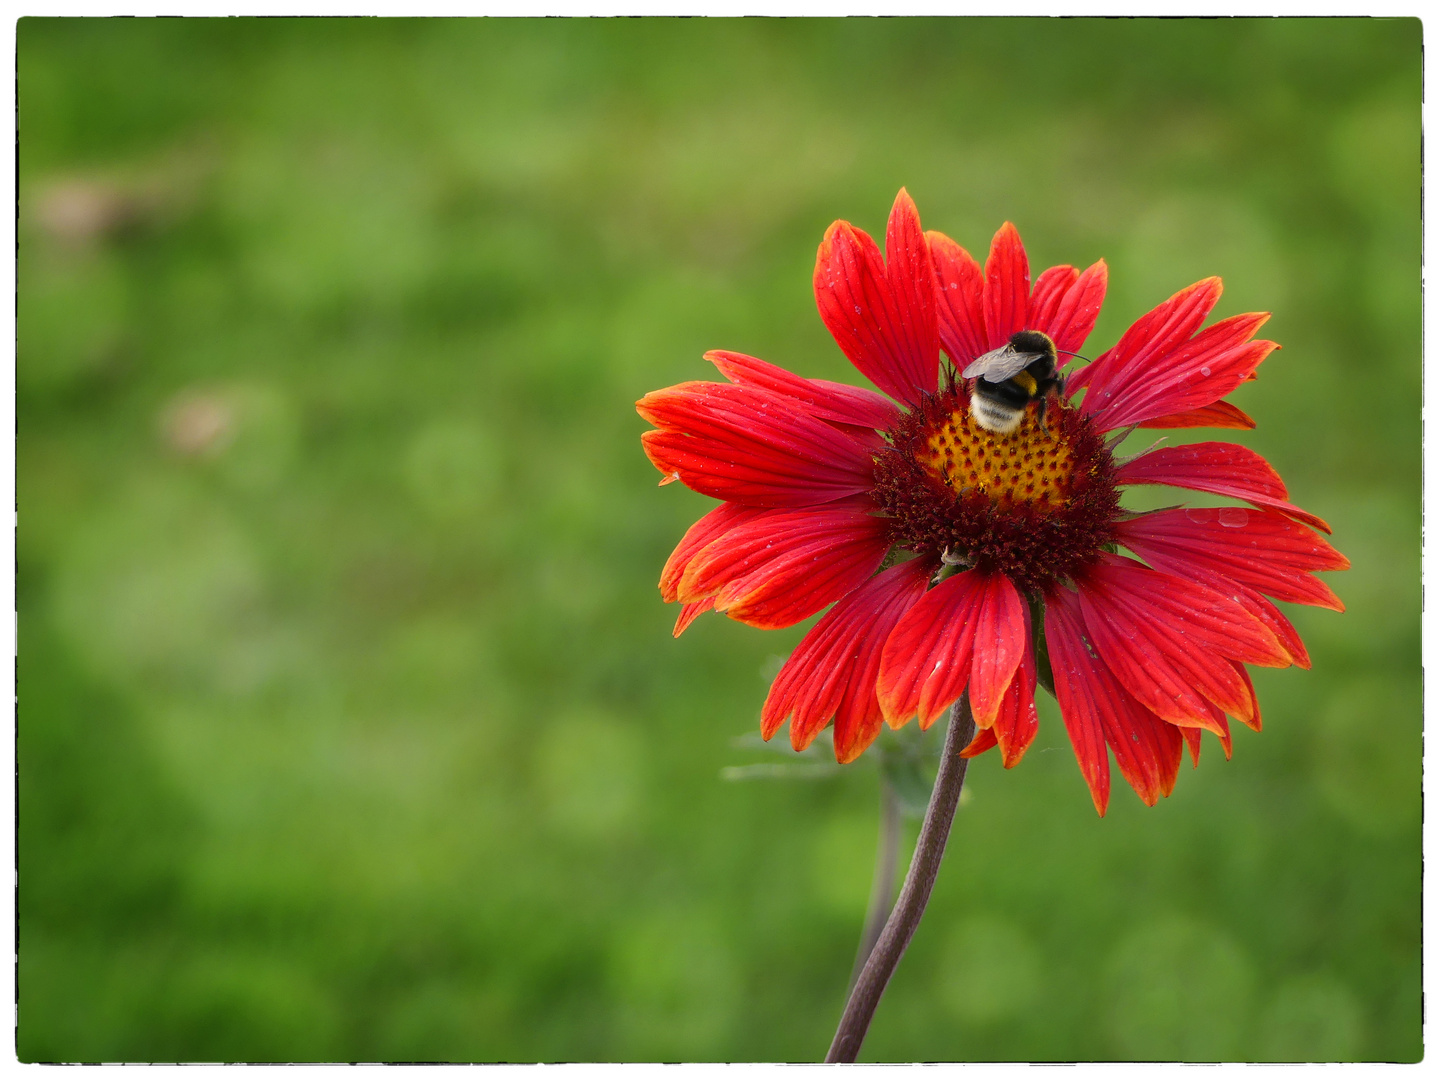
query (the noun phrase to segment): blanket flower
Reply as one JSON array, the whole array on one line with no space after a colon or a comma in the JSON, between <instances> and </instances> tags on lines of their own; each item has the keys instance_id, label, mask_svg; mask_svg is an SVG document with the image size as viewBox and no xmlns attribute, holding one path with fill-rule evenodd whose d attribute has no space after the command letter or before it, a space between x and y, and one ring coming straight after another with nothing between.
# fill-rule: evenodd
<instances>
[{"instance_id":1,"label":"blanket flower","mask_svg":"<svg viewBox=\"0 0 1440 1080\"><path fill-rule=\"evenodd\" d=\"M819 248L813 282L821 318L849 360L879 391L800 376L754 357L724 350L705 354L727 382L688 382L647 394L636 408L655 427L641 439L664 484L675 480L722 503L690 527L661 572L661 597L681 605L675 635L711 608L762 630L791 626L828 608L784 663L762 708L762 733L768 740L788 718L793 746L801 750L832 722L837 760L857 759L885 725L930 724L967 692L977 728L966 757L998 747L1006 769L1020 762L1037 731L1034 691L1040 681L1052 690L1096 809L1104 815L1110 790L1110 757L1147 806L1173 790L1185 747L1198 766L1201 731L1212 732L1231 755L1230 718L1259 731L1262 713L1246 666L1310 666L1304 644L1273 600L1344 609L1316 573L1349 565L1319 534L1327 524L1290 503L1283 481L1261 456L1234 442L1203 442L1155 449L1123 461L1113 451L1134 428L1253 428L1253 420L1224 400L1278 345L1253 337L1269 316L1245 313L1202 326L1222 293L1218 277L1185 288L1136 321L1110 350L1025 402L1037 380L1016 376L1023 413L1006 433L978 421L967 366L1016 340L1049 342L1062 370L1090 335L1106 294L1107 265L1051 267L1032 281L1021 237L1009 222L996 233L984 266L946 235L922 231L915 204L902 189L888 219L884 255L872 237L843 220L832 224ZM1162 485L1220 496L1246 505L1130 512L1119 501L1130 485Z\"/></svg>"}]
</instances>

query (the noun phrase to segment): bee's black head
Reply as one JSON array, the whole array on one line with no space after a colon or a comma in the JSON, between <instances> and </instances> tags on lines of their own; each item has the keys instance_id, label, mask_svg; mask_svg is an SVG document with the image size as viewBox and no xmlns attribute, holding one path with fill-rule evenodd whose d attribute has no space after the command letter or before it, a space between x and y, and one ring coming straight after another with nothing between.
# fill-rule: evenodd
<instances>
[{"instance_id":1,"label":"bee's black head","mask_svg":"<svg viewBox=\"0 0 1440 1080\"><path fill-rule=\"evenodd\" d=\"M1042 332L1033 330L1025 330L1012 335L1009 344L1021 352L1042 353L1048 355L1052 361L1057 357L1056 346L1049 336Z\"/></svg>"}]
</instances>

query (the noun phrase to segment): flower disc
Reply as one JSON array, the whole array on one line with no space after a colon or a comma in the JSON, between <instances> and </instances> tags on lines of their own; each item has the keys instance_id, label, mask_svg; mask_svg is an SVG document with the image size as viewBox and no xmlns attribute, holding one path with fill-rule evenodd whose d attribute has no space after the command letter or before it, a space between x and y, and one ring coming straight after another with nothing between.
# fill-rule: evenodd
<instances>
[{"instance_id":1,"label":"flower disc","mask_svg":"<svg viewBox=\"0 0 1440 1080\"><path fill-rule=\"evenodd\" d=\"M983 429L970 414L968 389L960 383L930 397L889 431L890 444L877 458L875 500L890 518L892 543L922 555L946 556L948 561L1008 575L1023 591L1034 593L1053 581L1068 580L1112 543L1119 502L1111 453L1087 418L1055 396L1050 399L1041 424L1039 402L1030 402L1017 429L1005 435Z\"/></svg>"}]
</instances>

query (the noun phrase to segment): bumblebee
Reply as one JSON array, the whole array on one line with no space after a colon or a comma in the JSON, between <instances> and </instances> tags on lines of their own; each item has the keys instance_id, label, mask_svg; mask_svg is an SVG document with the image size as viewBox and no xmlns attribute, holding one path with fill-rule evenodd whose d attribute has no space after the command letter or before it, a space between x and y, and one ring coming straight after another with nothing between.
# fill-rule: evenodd
<instances>
[{"instance_id":1,"label":"bumblebee","mask_svg":"<svg viewBox=\"0 0 1440 1080\"><path fill-rule=\"evenodd\" d=\"M1050 395L1062 391L1065 379L1057 374L1057 348L1049 336L1042 332L1027 330L1012 335L1008 343L975 359L962 371L962 377L975 380L971 390L970 411L976 423L985 430L1004 435L1013 432L1020 424L1030 401L1039 400L1038 418L1043 431L1046 406Z\"/></svg>"}]
</instances>

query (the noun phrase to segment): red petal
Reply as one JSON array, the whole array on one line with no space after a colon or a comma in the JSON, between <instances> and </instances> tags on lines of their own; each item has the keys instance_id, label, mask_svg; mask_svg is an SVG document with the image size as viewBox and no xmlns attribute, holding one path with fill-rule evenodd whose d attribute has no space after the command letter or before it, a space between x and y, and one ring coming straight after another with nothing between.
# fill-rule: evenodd
<instances>
[{"instance_id":1,"label":"red petal","mask_svg":"<svg viewBox=\"0 0 1440 1080\"><path fill-rule=\"evenodd\" d=\"M878 687L885 719L896 727L917 712L922 726L927 727L969 687L977 726L991 727L1002 697L1020 663L1026 642L1024 604L1009 579L999 574L986 576L972 570L953 575L928 593L897 626L884 650ZM977 640L983 645L977 653L973 646Z\"/></svg>"},{"instance_id":2,"label":"red petal","mask_svg":"<svg viewBox=\"0 0 1440 1080\"><path fill-rule=\"evenodd\" d=\"M855 368L896 400L917 404L922 393L934 393L938 379L939 345L931 259L913 202L902 188L894 204L887 229L888 266L869 235L843 221L832 224L820 246L814 274L814 287L821 318Z\"/></svg>"},{"instance_id":3,"label":"red petal","mask_svg":"<svg viewBox=\"0 0 1440 1080\"><path fill-rule=\"evenodd\" d=\"M1121 717L1129 722L1124 727L1106 728L1106 738L1122 774L1145 803L1153 806L1161 796L1168 797L1173 791L1183 754L1182 728L1165 722L1132 700L1132 709ZM1116 690L1123 692L1116 683Z\"/></svg>"},{"instance_id":4,"label":"red petal","mask_svg":"<svg viewBox=\"0 0 1440 1080\"><path fill-rule=\"evenodd\" d=\"M984 597L976 618L974 637L978 647L974 648L968 689L973 713L977 724L984 727L992 725L1027 650L1030 635L1027 606L1009 579L1002 574L993 574L983 580Z\"/></svg>"},{"instance_id":5,"label":"red petal","mask_svg":"<svg viewBox=\"0 0 1440 1080\"><path fill-rule=\"evenodd\" d=\"M878 682L878 695L886 721L897 728L918 712L921 727L927 727L963 693L970 676L976 617L985 596L981 576L973 570L952 575L930 590L896 626L884 648Z\"/></svg>"},{"instance_id":6,"label":"red petal","mask_svg":"<svg viewBox=\"0 0 1440 1080\"><path fill-rule=\"evenodd\" d=\"M1150 640L1140 634L1135 619L1104 604L1097 605L1082 590L1082 605L1094 642L1119 682L1145 707L1163 719L1182 726L1198 726L1215 730L1214 701L1227 711L1240 712L1249 704L1243 685L1226 658L1207 651L1186 649L1163 627Z\"/></svg>"},{"instance_id":7,"label":"red petal","mask_svg":"<svg viewBox=\"0 0 1440 1080\"><path fill-rule=\"evenodd\" d=\"M1212 705L1211 710L1211 717L1212 723L1203 729L1210 731L1221 743L1223 751L1227 760L1231 758L1233 746L1228 720L1224 712ZM1197 726L1194 730L1198 733L1201 729ZM1182 731L1192 730L1189 728L1181 728Z\"/></svg>"},{"instance_id":8,"label":"red petal","mask_svg":"<svg viewBox=\"0 0 1440 1080\"><path fill-rule=\"evenodd\" d=\"M1029 302L1029 314L1026 321L1026 328L1049 333L1059 307L1067 292L1080 276L1077 268L1067 265L1059 265L1047 269L1036 278Z\"/></svg>"},{"instance_id":9,"label":"red petal","mask_svg":"<svg viewBox=\"0 0 1440 1080\"><path fill-rule=\"evenodd\" d=\"M1110 784L1109 765L1101 713L1116 707L1115 696L1098 682L1096 672L1102 669L1094 645L1088 638L1075 595L1065 590L1058 590L1046 598L1045 630L1047 647L1054 676L1056 698L1083 776L1090 790L1096 810L1103 818L1108 804Z\"/></svg>"},{"instance_id":10,"label":"red petal","mask_svg":"<svg viewBox=\"0 0 1440 1080\"><path fill-rule=\"evenodd\" d=\"M1266 625L1289 655L1293 664L1307 670L1311 668L1311 661L1303 641L1294 627L1275 605L1258 593L1238 583L1234 583L1232 593L1247 611Z\"/></svg>"},{"instance_id":11,"label":"red petal","mask_svg":"<svg viewBox=\"0 0 1440 1080\"><path fill-rule=\"evenodd\" d=\"M702 549L738 525L753 519L765 511L732 503L724 503L709 512L688 529L662 569L659 587L664 601L669 603L678 600L678 585L692 558Z\"/></svg>"},{"instance_id":12,"label":"red petal","mask_svg":"<svg viewBox=\"0 0 1440 1080\"><path fill-rule=\"evenodd\" d=\"M1135 322L1125 333L1115 347L1103 354L1080 374L1084 377L1074 385L1089 384L1089 390L1082 405L1084 415L1094 415L1109 405L1114 390L1124 385L1130 372L1145 372L1152 359L1165 355L1185 342L1200 327L1220 296L1223 285L1218 277L1211 277L1182 290Z\"/></svg>"},{"instance_id":13,"label":"red petal","mask_svg":"<svg viewBox=\"0 0 1440 1080\"><path fill-rule=\"evenodd\" d=\"M1346 570L1350 562L1315 533L1277 513L1230 507L1159 510L1118 524L1118 539L1155 568L1189 577L1185 567L1192 565L1207 569L1282 600L1344 610L1343 605L1326 584L1310 575L1315 571Z\"/></svg>"},{"instance_id":14,"label":"red petal","mask_svg":"<svg viewBox=\"0 0 1440 1080\"><path fill-rule=\"evenodd\" d=\"M1278 474L1261 456L1245 447L1229 443L1203 442L1174 447L1165 447L1145 453L1121 466L1116 474L1116 483L1168 485L1242 499L1254 505L1273 509L1328 533L1332 531L1325 521L1287 502L1288 493Z\"/></svg>"},{"instance_id":15,"label":"red petal","mask_svg":"<svg viewBox=\"0 0 1440 1080\"><path fill-rule=\"evenodd\" d=\"M1310 668L1310 655L1295 628L1276 606L1253 589L1203 563L1185 556L1177 556L1164 546L1159 546L1146 561L1157 570L1206 586L1227 596L1268 627L1282 648L1290 654L1290 662L1302 668ZM1140 545L1148 550L1152 547L1140 541Z\"/></svg>"},{"instance_id":16,"label":"red petal","mask_svg":"<svg viewBox=\"0 0 1440 1080\"><path fill-rule=\"evenodd\" d=\"M1230 761L1232 754L1232 740L1227 721L1223 715L1219 717L1222 730L1217 737L1221 742L1226 759Z\"/></svg>"},{"instance_id":17,"label":"red petal","mask_svg":"<svg viewBox=\"0 0 1440 1080\"><path fill-rule=\"evenodd\" d=\"M873 391L830 381L807 379L774 365L747 355L721 350L713 350L704 354L731 382L757 387L790 397L804 403L804 411L818 418L870 429L889 429L899 420L900 410L890 401Z\"/></svg>"},{"instance_id":18,"label":"red petal","mask_svg":"<svg viewBox=\"0 0 1440 1080\"><path fill-rule=\"evenodd\" d=\"M971 742L959 753L962 758L974 758L993 748L997 745L997 739L993 728L977 728Z\"/></svg>"},{"instance_id":19,"label":"red petal","mask_svg":"<svg viewBox=\"0 0 1440 1080\"><path fill-rule=\"evenodd\" d=\"M792 745L801 750L834 718L836 758L844 763L858 756L876 735L883 720L875 690L881 650L896 622L922 595L934 566L924 559L914 559L886 570L836 604L805 636L775 678L762 711L762 734L767 740L790 716Z\"/></svg>"},{"instance_id":20,"label":"red petal","mask_svg":"<svg viewBox=\"0 0 1440 1080\"><path fill-rule=\"evenodd\" d=\"M935 310L934 271L929 250L916 206L903 187L893 203L886 234L887 274L898 305L901 322L895 337L904 343L903 358L912 383L921 393L935 393L938 381L939 349L937 314Z\"/></svg>"},{"instance_id":21,"label":"red petal","mask_svg":"<svg viewBox=\"0 0 1440 1080\"><path fill-rule=\"evenodd\" d=\"M1106 406L1094 416L1100 430L1111 430L1215 403L1248 379L1263 360L1278 346L1274 342L1249 340L1269 316L1257 313L1235 316L1208 327L1193 338L1164 353L1151 354L1142 367L1134 365L1110 380L1102 391L1092 385L1090 398Z\"/></svg>"},{"instance_id":22,"label":"red petal","mask_svg":"<svg viewBox=\"0 0 1440 1080\"><path fill-rule=\"evenodd\" d=\"M714 597L707 597L696 602L683 604L675 625L672 636L678 638L700 614L712 609L714 605Z\"/></svg>"},{"instance_id":23,"label":"red petal","mask_svg":"<svg viewBox=\"0 0 1440 1080\"><path fill-rule=\"evenodd\" d=\"M1097 753L1093 744L1096 727L1113 752L1122 774L1148 806L1173 790L1182 751L1182 736L1177 728L1160 720L1128 693L1096 653L1097 642L1073 595L1063 590L1051 597L1047 609L1047 642L1051 647L1052 664L1059 658L1059 666L1055 668L1057 697L1068 725L1072 711L1089 753ZM1050 629L1052 609L1059 633L1052 638ZM1078 757L1081 743L1075 742ZM1104 810L1097 798L1097 809ZM1108 791L1108 766L1105 785ZM1097 752L1103 758L1103 748Z\"/></svg>"},{"instance_id":24,"label":"red petal","mask_svg":"<svg viewBox=\"0 0 1440 1080\"><path fill-rule=\"evenodd\" d=\"M692 382L650 393L637 404L638 413L662 430L643 433L642 446L661 473L676 474L692 490L718 498L754 506L798 506L822 503L870 490L873 482L873 460L869 447L821 420L802 414L790 399L758 388L728 384Z\"/></svg>"},{"instance_id":25,"label":"red petal","mask_svg":"<svg viewBox=\"0 0 1440 1080\"><path fill-rule=\"evenodd\" d=\"M1154 568L1204 585L1231 598L1249 614L1261 621L1274 635L1295 665L1307 669L1312 665L1307 650L1294 627L1274 605L1258 592L1235 580L1193 561L1185 559L1152 559L1147 559Z\"/></svg>"},{"instance_id":26,"label":"red petal","mask_svg":"<svg viewBox=\"0 0 1440 1080\"><path fill-rule=\"evenodd\" d=\"M829 421L834 427L864 446L871 452L873 458L874 454L887 446L887 441L881 433L873 429L834 421Z\"/></svg>"},{"instance_id":27,"label":"red petal","mask_svg":"<svg viewBox=\"0 0 1440 1080\"><path fill-rule=\"evenodd\" d=\"M1138 425L1142 429L1177 429L1203 427L1246 430L1255 428L1256 424L1254 420L1235 406L1225 401L1218 401L1210 405L1148 420Z\"/></svg>"},{"instance_id":28,"label":"red petal","mask_svg":"<svg viewBox=\"0 0 1440 1080\"><path fill-rule=\"evenodd\" d=\"M1184 727L1179 729L1188 747L1192 760L1192 767L1198 767L1201 749L1201 737L1202 731L1198 728Z\"/></svg>"},{"instance_id":29,"label":"red petal","mask_svg":"<svg viewBox=\"0 0 1440 1080\"><path fill-rule=\"evenodd\" d=\"M1030 285L1028 259L1019 235L1013 224L1006 221L993 239L985 270L985 279L983 291L988 350L1005 344L1013 334L1024 329L1029 312Z\"/></svg>"},{"instance_id":30,"label":"red petal","mask_svg":"<svg viewBox=\"0 0 1440 1080\"><path fill-rule=\"evenodd\" d=\"M889 547L887 522L872 515L873 505L868 498L858 497L818 507L769 511L729 531L693 556L676 592L687 603L713 594L717 609L740 621L762 629L777 629L803 620L863 584L876 571Z\"/></svg>"},{"instance_id":31,"label":"red petal","mask_svg":"<svg viewBox=\"0 0 1440 1080\"><path fill-rule=\"evenodd\" d=\"M1085 621L1104 660L1124 687L1157 716L1175 723L1208 725L1207 699L1234 715L1248 714L1251 702L1229 659L1282 667L1290 660L1271 632L1230 598L1200 585L1144 568L1132 560L1109 555L1082 580L1079 595Z\"/></svg>"},{"instance_id":32,"label":"red petal","mask_svg":"<svg viewBox=\"0 0 1440 1080\"><path fill-rule=\"evenodd\" d=\"M1079 351L1092 331L1105 297L1108 280L1108 269L1104 260L1100 260L1085 270L1071 285L1054 310L1042 323L1037 321L1034 296L1032 300L1031 327L1048 333L1061 353L1058 366L1063 367L1071 359L1063 354Z\"/></svg>"},{"instance_id":33,"label":"red petal","mask_svg":"<svg viewBox=\"0 0 1440 1080\"><path fill-rule=\"evenodd\" d=\"M1038 730L1038 718L1034 704L1034 692L1037 680L1036 666L1030 639L1028 607L1025 612L1026 620L1026 645L1023 658L1002 700L993 725L988 730L993 732L1001 747L1002 759L1005 768L1012 768L1021 760Z\"/></svg>"},{"instance_id":34,"label":"red petal","mask_svg":"<svg viewBox=\"0 0 1440 1080\"><path fill-rule=\"evenodd\" d=\"M1231 661L1242 681L1250 699L1250 705L1246 715L1238 715L1235 717L1258 733L1262 728L1262 720L1258 697L1256 693L1250 676L1243 664Z\"/></svg>"},{"instance_id":35,"label":"red petal","mask_svg":"<svg viewBox=\"0 0 1440 1080\"><path fill-rule=\"evenodd\" d=\"M1164 625L1185 638L1189 649L1205 646L1226 657L1262 666L1288 667L1288 658L1272 633L1230 597L1214 589L1147 568L1130 558L1106 554L1086 572L1087 589L1081 591L1082 599L1097 595L1094 587L1099 585L1108 604L1135 604L1151 618L1155 626Z\"/></svg>"},{"instance_id":36,"label":"red petal","mask_svg":"<svg viewBox=\"0 0 1440 1080\"><path fill-rule=\"evenodd\" d=\"M984 275L978 263L965 249L943 234L934 231L925 233L934 264L937 300L936 306L941 344L954 366L961 368L988 350L984 318Z\"/></svg>"}]
</instances>

